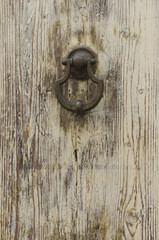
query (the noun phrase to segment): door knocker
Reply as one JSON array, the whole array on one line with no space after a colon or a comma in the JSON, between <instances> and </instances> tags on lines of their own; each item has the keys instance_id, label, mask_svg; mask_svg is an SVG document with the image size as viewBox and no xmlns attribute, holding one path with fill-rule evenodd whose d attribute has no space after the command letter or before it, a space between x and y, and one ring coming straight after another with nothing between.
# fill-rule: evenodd
<instances>
[{"instance_id":1,"label":"door knocker","mask_svg":"<svg viewBox=\"0 0 159 240\"><path fill-rule=\"evenodd\" d=\"M68 55L65 60L63 60L61 64L66 65L66 72L63 77L55 81L55 90L57 98L60 103L65 109L76 112L81 113L90 110L96 106L99 102L102 97L103 91L103 80L96 77L93 73L93 66L96 62L96 54L90 49L86 47L79 47L74 49L68 54ZM77 79L86 79L90 78L96 85L97 83L97 87L95 95L90 101L86 102L82 101L83 100L78 100L75 102L68 101L63 95L62 92L62 84L66 82L69 78L70 75Z\"/></svg>"}]
</instances>

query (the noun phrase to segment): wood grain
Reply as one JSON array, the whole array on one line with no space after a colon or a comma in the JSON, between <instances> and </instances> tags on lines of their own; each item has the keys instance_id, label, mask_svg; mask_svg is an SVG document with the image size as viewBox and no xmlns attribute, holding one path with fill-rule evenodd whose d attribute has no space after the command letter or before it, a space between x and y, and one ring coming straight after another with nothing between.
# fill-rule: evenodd
<instances>
[{"instance_id":1,"label":"wood grain","mask_svg":"<svg viewBox=\"0 0 159 240\"><path fill-rule=\"evenodd\" d=\"M159 174L158 164L159 126L159 67L158 52L159 48L158 17L159 6L157 0L121 0L117 1L113 0L53 0L0 0L0 154L0 240L92 240L159 240L159 192L158 188ZM92 48L98 54L98 63L96 75L104 80L104 96L96 108L81 116L70 112L62 108L55 97L54 86L55 80L64 74L65 69L60 62L72 48L80 45ZM92 84L88 81L85 86L70 79L69 84L65 84L63 91L65 96L69 99L74 98L80 93L83 98L87 95L91 98L92 90Z\"/></svg>"}]
</instances>

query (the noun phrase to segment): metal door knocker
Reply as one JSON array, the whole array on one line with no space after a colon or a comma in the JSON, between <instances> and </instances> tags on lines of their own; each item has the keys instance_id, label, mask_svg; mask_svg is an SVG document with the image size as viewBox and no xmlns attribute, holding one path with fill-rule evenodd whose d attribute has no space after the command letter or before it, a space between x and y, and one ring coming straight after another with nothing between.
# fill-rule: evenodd
<instances>
[{"instance_id":1,"label":"metal door knocker","mask_svg":"<svg viewBox=\"0 0 159 240\"><path fill-rule=\"evenodd\" d=\"M96 62L96 54L90 49L86 47L80 47L73 49L68 55L64 61L63 59L62 64L67 66L66 72L63 77L55 81L55 89L57 98L61 105L68 110L80 113L90 110L96 106L99 102L102 97L103 91L103 80L96 77L93 73L93 66ZM90 78L97 86L96 93L94 97L89 101L85 102L81 100L77 100L76 102L71 102L69 101L63 96L61 87L62 87L63 82L64 84L68 79L71 74L73 78L80 79L86 79Z\"/></svg>"}]
</instances>

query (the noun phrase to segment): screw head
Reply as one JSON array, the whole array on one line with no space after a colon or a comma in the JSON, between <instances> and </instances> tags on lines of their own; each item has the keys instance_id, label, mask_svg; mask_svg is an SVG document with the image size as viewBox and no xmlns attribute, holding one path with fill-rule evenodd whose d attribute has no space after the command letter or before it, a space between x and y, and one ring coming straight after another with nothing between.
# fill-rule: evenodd
<instances>
[{"instance_id":1,"label":"screw head","mask_svg":"<svg viewBox=\"0 0 159 240\"><path fill-rule=\"evenodd\" d=\"M76 110L79 111L81 110L82 106L82 102L78 100L76 103Z\"/></svg>"}]
</instances>

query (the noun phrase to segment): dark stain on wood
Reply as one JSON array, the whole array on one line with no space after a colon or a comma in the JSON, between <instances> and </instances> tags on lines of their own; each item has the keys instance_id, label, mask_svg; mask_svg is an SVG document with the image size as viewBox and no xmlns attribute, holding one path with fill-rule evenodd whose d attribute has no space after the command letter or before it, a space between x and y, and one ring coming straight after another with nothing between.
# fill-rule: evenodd
<instances>
[{"instance_id":1,"label":"dark stain on wood","mask_svg":"<svg viewBox=\"0 0 159 240\"><path fill-rule=\"evenodd\" d=\"M117 108L119 104L119 98L121 93L120 86L120 78L121 80L120 70L119 66L114 68L113 68L108 71L106 78L105 89L107 101L107 107L109 111L108 114L113 115L116 113Z\"/></svg>"},{"instance_id":2,"label":"dark stain on wood","mask_svg":"<svg viewBox=\"0 0 159 240\"><path fill-rule=\"evenodd\" d=\"M95 44L96 44L96 40L97 42L96 38L97 40L96 29L95 23L94 25L91 25L90 35L92 40L92 43Z\"/></svg>"},{"instance_id":3,"label":"dark stain on wood","mask_svg":"<svg viewBox=\"0 0 159 240\"><path fill-rule=\"evenodd\" d=\"M70 129L73 124L74 126L74 115L77 114L69 111L68 111L65 109L60 105L59 108L60 106L60 125L64 131L65 133L66 134Z\"/></svg>"},{"instance_id":4,"label":"dark stain on wood","mask_svg":"<svg viewBox=\"0 0 159 240\"><path fill-rule=\"evenodd\" d=\"M78 159L78 155L77 151L79 150L75 149L74 152L75 160L77 163Z\"/></svg>"},{"instance_id":5,"label":"dark stain on wood","mask_svg":"<svg viewBox=\"0 0 159 240\"><path fill-rule=\"evenodd\" d=\"M85 35L84 31L83 30L79 30L74 34L78 36L78 42L81 43Z\"/></svg>"},{"instance_id":6,"label":"dark stain on wood","mask_svg":"<svg viewBox=\"0 0 159 240\"><path fill-rule=\"evenodd\" d=\"M74 172L73 166L70 166L67 170L67 171L64 182L64 189L66 196L66 202L67 200L67 192L71 185L71 183Z\"/></svg>"},{"instance_id":7,"label":"dark stain on wood","mask_svg":"<svg viewBox=\"0 0 159 240\"><path fill-rule=\"evenodd\" d=\"M110 219L109 215L107 211L105 211L98 215L96 214L88 219L87 226L86 225L87 231L88 232L84 235L85 234L81 234L74 232L77 230L73 229L73 224L72 227L71 231L69 234L71 240L79 240L77 239L86 240L110 240ZM49 237L50 240L66 240L67 238L67 234L68 233L64 232L61 234L60 235L58 231L56 228L52 231L54 232Z\"/></svg>"}]
</instances>

